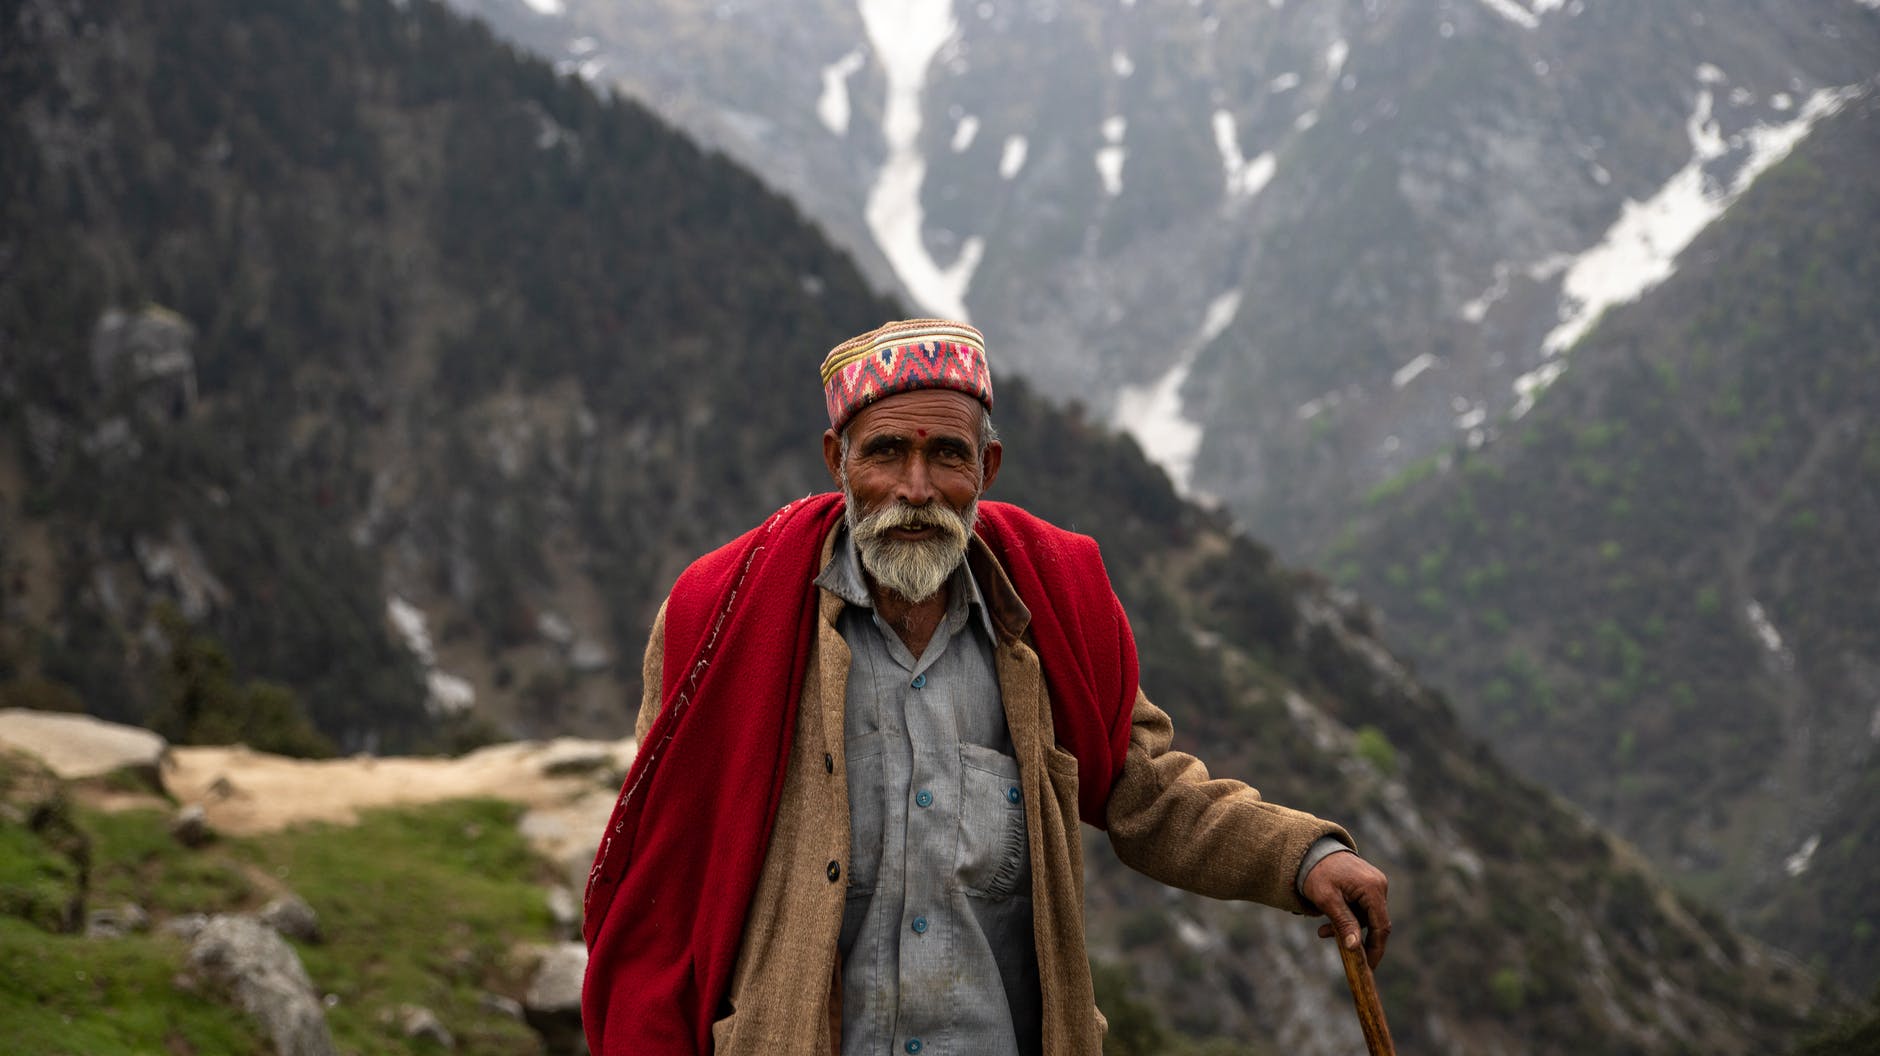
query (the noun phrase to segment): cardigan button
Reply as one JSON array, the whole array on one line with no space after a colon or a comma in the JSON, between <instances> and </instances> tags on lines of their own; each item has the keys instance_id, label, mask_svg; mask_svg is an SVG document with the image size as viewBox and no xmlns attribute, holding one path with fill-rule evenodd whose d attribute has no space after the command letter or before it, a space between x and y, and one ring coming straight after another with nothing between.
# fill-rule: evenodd
<instances>
[{"instance_id":1,"label":"cardigan button","mask_svg":"<svg viewBox=\"0 0 1880 1056\"><path fill-rule=\"evenodd\" d=\"M831 860L826 867L826 874L829 881L833 883L839 880L841 873L839 864L836 860Z\"/></svg>"},{"instance_id":2,"label":"cardigan button","mask_svg":"<svg viewBox=\"0 0 1880 1056\"><path fill-rule=\"evenodd\" d=\"M835 768L832 754L825 752L825 767L826 773L833 774Z\"/></svg>"}]
</instances>

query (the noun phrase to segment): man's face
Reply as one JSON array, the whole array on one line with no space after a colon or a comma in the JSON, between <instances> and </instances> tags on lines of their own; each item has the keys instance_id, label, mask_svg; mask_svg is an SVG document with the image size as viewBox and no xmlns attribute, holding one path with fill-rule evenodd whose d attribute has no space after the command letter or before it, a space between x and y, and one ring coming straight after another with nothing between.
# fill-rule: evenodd
<instances>
[{"instance_id":1,"label":"man's face","mask_svg":"<svg viewBox=\"0 0 1880 1056\"><path fill-rule=\"evenodd\" d=\"M843 487L848 504L847 516L864 566L878 584L910 600L919 602L933 595L963 558L978 499L996 475L1001 453L996 441L981 452L977 444L982 405L970 396L948 390L919 390L888 397L862 410L847 426L848 450L844 458L840 438L833 431L824 434L825 457L833 476Z\"/></svg>"}]
</instances>

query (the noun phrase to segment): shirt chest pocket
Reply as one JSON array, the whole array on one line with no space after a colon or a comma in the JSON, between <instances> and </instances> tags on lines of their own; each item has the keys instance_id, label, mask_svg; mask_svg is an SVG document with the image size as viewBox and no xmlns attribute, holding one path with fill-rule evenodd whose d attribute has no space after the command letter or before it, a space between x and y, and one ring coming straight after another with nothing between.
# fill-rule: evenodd
<instances>
[{"instance_id":1,"label":"shirt chest pocket","mask_svg":"<svg viewBox=\"0 0 1880 1056\"><path fill-rule=\"evenodd\" d=\"M978 897L1000 899L1030 892L1030 867L1025 814L1016 759L983 746L964 744L960 746L961 770L958 882L965 893Z\"/></svg>"}]
</instances>

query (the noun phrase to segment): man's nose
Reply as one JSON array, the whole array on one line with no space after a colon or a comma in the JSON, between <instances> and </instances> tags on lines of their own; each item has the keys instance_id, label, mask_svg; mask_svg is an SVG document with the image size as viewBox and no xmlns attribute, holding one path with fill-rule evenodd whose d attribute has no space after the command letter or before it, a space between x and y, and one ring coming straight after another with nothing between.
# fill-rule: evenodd
<instances>
[{"instance_id":1,"label":"man's nose","mask_svg":"<svg viewBox=\"0 0 1880 1056\"><path fill-rule=\"evenodd\" d=\"M934 498L935 492L926 458L917 454L907 460L905 472L901 476L896 497L912 506L924 506Z\"/></svg>"}]
</instances>

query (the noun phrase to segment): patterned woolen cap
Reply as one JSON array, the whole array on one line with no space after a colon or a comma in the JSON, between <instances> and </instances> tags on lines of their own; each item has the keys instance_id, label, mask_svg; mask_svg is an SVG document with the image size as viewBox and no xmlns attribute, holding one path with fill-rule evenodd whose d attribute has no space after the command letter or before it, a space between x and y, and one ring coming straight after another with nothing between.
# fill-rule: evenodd
<instances>
[{"instance_id":1,"label":"patterned woolen cap","mask_svg":"<svg viewBox=\"0 0 1880 1056\"><path fill-rule=\"evenodd\" d=\"M917 319L889 323L841 343L829 352L822 365L821 374L831 426L838 434L861 409L884 397L919 389L953 389L978 399L990 411L993 399L983 335L968 324L936 319Z\"/></svg>"}]
</instances>

